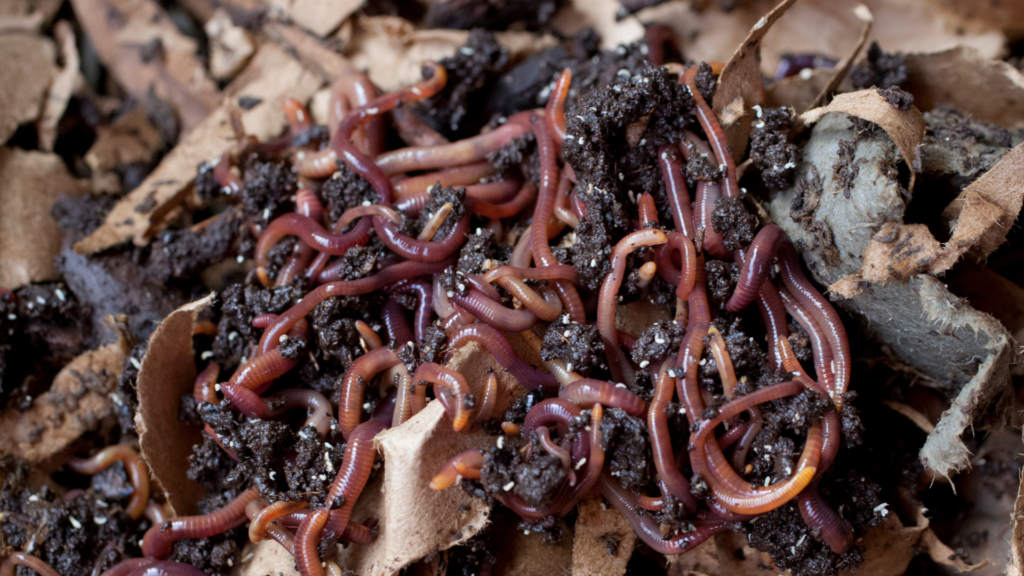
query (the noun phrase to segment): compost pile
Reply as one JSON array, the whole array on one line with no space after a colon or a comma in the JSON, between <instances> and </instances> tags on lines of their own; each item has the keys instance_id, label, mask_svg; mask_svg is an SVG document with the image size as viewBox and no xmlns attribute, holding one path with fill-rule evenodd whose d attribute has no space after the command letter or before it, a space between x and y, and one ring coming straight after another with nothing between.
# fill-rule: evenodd
<instances>
[{"instance_id":1,"label":"compost pile","mask_svg":"<svg viewBox=\"0 0 1024 576\"><path fill-rule=\"evenodd\" d=\"M199 574L757 574L768 568L798 575L1019 571L1019 446L1015 383L1024 310L1017 218L1024 197L1024 80L1017 61L992 58L1010 44L1000 26L961 9L938 13L888 5L828 7L849 46L785 52L771 38L816 22L815 3L701 3L413 2L180 3L55 1L19 6L0 18L0 50L12 63L1 151L0 287L0 572L72 575ZM930 51L904 49L873 24L883 18L905 18L934 36ZM963 20L975 27L950 38L935 30Z\"/></svg>"}]
</instances>

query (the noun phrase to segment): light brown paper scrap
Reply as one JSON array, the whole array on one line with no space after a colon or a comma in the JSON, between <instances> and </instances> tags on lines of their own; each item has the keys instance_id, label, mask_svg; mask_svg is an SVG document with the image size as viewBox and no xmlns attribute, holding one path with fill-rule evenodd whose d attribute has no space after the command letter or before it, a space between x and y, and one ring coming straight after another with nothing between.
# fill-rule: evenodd
<instances>
[{"instance_id":1,"label":"light brown paper scrap","mask_svg":"<svg viewBox=\"0 0 1024 576\"><path fill-rule=\"evenodd\" d=\"M0 33L0 62L5 63L0 68L0 143L6 142L15 132L20 124L35 120L41 112L47 89L56 73L56 68L54 63L55 53L53 42L46 38L28 32Z\"/></svg>"},{"instance_id":2,"label":"light brown paper scrap","mask_svg":"<svg viewBox=\"0 0 1024 576\"><path fill-rule=\"evenodd\" d=\"M37 129L40 148L45 151L52 151L57 135L57 126L68 104L76 83L80 77L80 63L74 31L70 23L64 19L56 24L54 32L60 43L61 52L64 64L62 69L57 73L49 89L49 93L44 103L42 115L37 123Z\"/></svg>"},{"instance_id":3,"label":"light brown paper scrap","mask_svg":"<svg viewBox=\"0 0 1024 576\"><path fill-rule=\"evenodd\" d=\"M338 29L345 20L364 4L364 0L271 0L271 4L282 9L295 23L319 36L325 37Z\"/></svg>"},{"instance_id":4,"label":"light brown paper scrap","mask_svg":"<svg viewBox=\"0 0 1024 576\"><path fill-rule=\"evenodd\" d=\"M241 27L234 24L228 12L223 8L218 8L203 26L210 45L210 74L219 81L226 81L232 79L241 71L255 52L256 48L255 44L249 33Z\"/></svg>"},{"instance_id":5,"label":"light brown paper scrap","mask_svg":"<svg viewBox=\"0 0 1024 576\"><path fill-rule=\"evenodd\" d=\"M143 106L137 104L136 107L124 113L109 125L98 126L96 141L86 154L84 159L94 173L109 172L121 164L150 162L163 144L159 131L149 120Z\"/></svg>"},{"instance_id":6,"label":"light brown paper scrap","mask_svg":"<svg viewBox=\"0 0 1024 576\"><path fill-rule=\"evenodd\" d=\"M23 413L13 408L0 413L0 454L11 454L32 462L40 462L64 450L87 431L95 430L103 419L113 415L114 404L110 396L116 387L127 351L119 342L82 354L74 359L57 374L50 389L35 399L31 407ZM97 375L89 381L103 384L102 388L85 388L82 376Z\"/></svg>"},{"instance_id":7,"label":"light brown paper scrap","mask_svg":"<svg viewBox=\"0 0 1024 576\"><path fill-rule=\"evenodd\" d=\"M60 194L77 195L87 190L88 184L72 177L60 157L50 153L0 147L0 203L4 208L0 213L0 286L13 289L30 282L50 280L58 278L53 259L61 249L61 235L50 213L53 204Z\"/></svg>"},{"instance_id":8,"label":"light brown paper scrap","mask_svg":"<svg viewBox=\"0 0 1024 576\"><path fill-rule=\"evenodd\" d=\"M594 29L600 36L602 49L614 49L620 44L625 44L643 38L644 30L640 21L634 18L617 19L616 15L622 6L618 0L572 0L552 18L552 26L565 36L570 37L589 27Z\"/></svg>"},{"instance_id":9,"label":"light brown paper scrap","mask_svg":"<svg viewBox=\"0 0 1024 576\"><path fill-rule=\"evenodd\" d=\"M80 23L106 68L127 93L140 102L145 102L150 89L154 90L156 96L171 103L181 120L183 132L187 132L199 125L216 106L219 100L219 92L215 83L207 77L205 68L197 57L197 43L180 32L160 5L154 0L72 0L71 4ZM163 56L155 55L147 62L143 60L143 48L157 39L163 47Z\"/></svg>"},{"instance_id":10,"label":"light brown paper scrap","mask_svg":"<svg viewBox=\"0 0 1024 576\"><path fill-rule=\"evenodd\" d=\"M620 576L625 574L627 564L635 546L637 538L632 526L615 508L604 506L601 497L584 501L579 504L573 544L573 574L585 574L595 576ZM611 539L618 544L615 555L610 554L606 539Z\"/></svg>"},{"instance_id":11,"label":"light brown paper scrap","mask_svg":"<svg viewBox=\"0 0 1024 576\"><path fill-rule=\"evenodd\" d=\"M137 383L139 405L135 417L142 456L149 466L153 480L162 488L174 517L194 513L196 503L203 489L187 477L188 461L193 445L202 439L202 431L177 419L181 396L193 390L196 374L192 342L193 326L197 315L213 301L213 294L202 299L185 305L166 317L150 338L147 351L140 368Z\"/></svg>"},{"instance_id":12,"label":"light brown paper scrap","mask_svg":"<svg viewBox=\"0 0 1024 576\"><path fill-rule=\"evenodd\" d=\"M322 85L322 81L276 45L265 43L247 68L224 92L228 100L174 148L147 179L115 206L107 216L103 225L73 247L79 254L89 254L131 239L138 245L144 245L162 226L164 217L191 193L197 165L201 162L216 160L222 153L232 148L236 141L229 119L229 109L235 106L233 100L244 95L261 99L261 103L240 114L246 133L263 140L278 136L287 123L280 104L287 95L304 102ZM149 210L138 210L147 204L153 204Z\"/></svg>"},{"instance_id":13,"label":"light brown paper scrap","mask_svg":"<svg viewBox=\"0 0 1024 576\"><path fill-rule=\"evenodd\" d=\"M883 128L896 144L911 170L908 192L913 193L916 172L920 170L920 158L918 148L923 138L925 126L923 116L919 110L913 107L905 111L899 110L884 100L877 90L871 89L837 95L829 105L811 110L801 115L799 120L809 125L815 123L823 116L831 112L840 112L872 122Z\"/></svg>"},{"instance_id":14,"label":"light brown paper scrap","mask_svg":"<svg viewBox=\"0 0 1024 576\"><path fill-rule=\"evenodd\" d=\"M765 16L758 20L722 70L713 103L713 111L718 118L727 137L730 149L737 158L744 156L749 138L753 116L753 107L762 103L764 98L760 51L761 42L776 21L780 19L796 0L783 0ZM732 111L726 117L727 109Z\"/></svg>"}]
</instances>

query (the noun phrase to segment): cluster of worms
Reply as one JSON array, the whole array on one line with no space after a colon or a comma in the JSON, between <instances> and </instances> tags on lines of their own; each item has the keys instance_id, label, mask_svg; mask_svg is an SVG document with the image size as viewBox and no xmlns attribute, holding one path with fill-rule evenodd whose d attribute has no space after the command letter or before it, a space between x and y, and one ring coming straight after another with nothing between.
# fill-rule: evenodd
<instances>
[{"instance_id":1,"label":"cluster of worms","mask_svg":"<svg viewBox=\"0 0 1024 576\"><path fill-rule=\"evenodd\" d=\"M331 102L329 145L320 150L293 149L292 137L311 126L310 114L294 99L284 102L291 131L275 141L245 143L249 152L290 155L300 181L294 211L272 220L260 234L255 256L255 276L263 285L286 285L301 276L317 286L284 313L257 316L252 325L264 330L252 356L224 381L216 364L209 364L195 380L195 401L226 406L252 419L276 419L298 409L323 436L335 425L346 438L344 456L320 508L303 501L267 501L252 487L221 509L205 516L167 518L163 507L150 501L146 468L132 448L118 444L70 467L88 475L121 460L135 489L126 510L135 520L145 515L153 524L142 541L143 558L123 561L103 575L198 575L199 569L169 560L174 541L214 536L248 521L251 541L273 540L290 552L303 576L342 573L336 562L320 558L317 547L326 534L359 545L373 542L375 521L354 523L352 511L374 468L374 436L417 415L433 397L442 403L455 431L467 431L496 416L498 378L472 384L442 363L425 362L411 369L399 358L402 347L419 344L433 324L447 334L447 355L473 341L487 349L524 390L542 389L545 399L532 406L522 423L502 422L502 430L559 459L566 476L546 507L533 506L511 491L496 498L528 522L567 515L583 497L598 491L628 520L640 538L660 554L683 554L715 534L796 499L805 522L838 554L853 546L853 530L818 494L817 481L833 462L840 445L840 411L850 375L850 351L844 328L835 311L804 275L792 243L777 225L763 226L747 249L729 250L710 221L718 199L740 197L735 163L720 125L696 85L697 67L668 66L693 97L703 137L693 132L660 147L656 160L663 179L672 221L662 226L652 194L639 195L633 229L615 244L594 306L586 304L575 267L558 262L551 239L588 218L571 164L561 161L571 74L567 68L554 87L546 108L521 112L477 136L450 143L401 106L436 95L446 84L445 68L428 63L423 82L381 96L364 74L351 71L334 84ZM388 342L363 321L355 323L366 348L339 381L341 402L337 407L315 390L289 389L264 395L274 382L298 364L280 350L287 340L308 338L311 311L330 297L366 295L374 291L391 295L380 312ZM636 339L615 328L617 298L632 254L642 255L636 282L643 289L657 276L675 288L676 322L685 329L678 352L646 368L654 388L649 403L631 391L639 370L627 353ZM741 264L739 282L723 309L735 313L756 304L765 323L770 367L783 381L754 389L739 386L725 338L711 323L705 264L713 259ZM753 486L749 477L751 448L764 423L761 405L810 391L832 400L819 421L809 425L795 468L775 481ZM546 360L542 371L519 356L506 335L518 332L537 349L541 346L533 328L551 322L595 324L605 345L610 379L586 378L561 360ZM606 470L600 423L613 408L646 421L659 493L633 493ZM446 288L441 278L455 263L474 216L501 238L511 218L532 216L514 245L509 262L478 275L457 273L458 291ZM337 173L340 162L371 184L378 201L348 208L329 228L314 186ZM486 157L528 133L536 139L540 183L518 174L481 182L495 173ZM377 272L354 280L340 280L342 261L330 259L369 242L374 234L389 251ZM438 472L429 486L437 491L482 476L487 454L477 450L456 454ZM402 219L420 215L437 187L465 187L464 210L458 216L450 203L435 209L415 238L403 232ZM787 313L811 336L815 378L807 375L790 346ZM713 356L725 401L717 403L699 383L699 365L706 346ZM692 197L682 167L694 155L720 167L718 180L699 181ZM395 384L364 421L364 387L385 372ZM244 186L232 167L235 155L225 154L214 168L214 178L227 192ZM299 240L274 280L268 270L270 250L288 235ZM56 573L38 559L18 552L3 562L2 576L21 564L48 576ZM384 115L389 113L410 147L386 151ZM669 405L677 406L689 423L688 439L672 442ZM681 508L679 525L667 526L653 515L670 503ZM411 325L395 298L410 295L417 301ZM690 482L698 476L708 489L698 497Z\"/></svg>"}]
</instances>

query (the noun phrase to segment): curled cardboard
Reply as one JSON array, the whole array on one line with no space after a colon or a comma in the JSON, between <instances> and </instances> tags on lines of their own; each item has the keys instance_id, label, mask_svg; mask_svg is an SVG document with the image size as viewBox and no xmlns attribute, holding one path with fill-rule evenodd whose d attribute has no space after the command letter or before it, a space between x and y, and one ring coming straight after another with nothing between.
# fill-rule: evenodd
<instances>
[{"instance_id":1,"label":"curled cardboard","mask_svg":"<svg viewBox=\"0 0 1024 576\"><path fill-rule=\"evenodd\" d=\"M259 100L259 104L240 113L246 133L263 140L278 136L287 123L280 103L289 96L305 102L324 82L274 44L263 45L244 72L225 89L226 101L179 143L138 187L122 199L108 214L103 224L89 236L74 245L75 251L81 254L90 254L129 240L143 246L163 226L165 216L191 193L197 165L201 162L215 160L237 142L229 120L229 109L235 106L234 99L245 96Z\"/></svg>"},{"instance_id":2,"label":"curled cardboard","mask_svg":"<svg viewBox=\"0 0 1024 576\"><path fill-rule=\"evenodd\" d=\"M196 373L192 343L193 327L197 315L213 301L212 294L203 299L187 304L168 315L150 338L147 351L142 361L137 380L138 406L135 418L142 456L149 466L153 480L161 487L175 517L194 513L196 503L203 489L187 477L188 459L192 452L192 446L201 440L202 431L179 420L178 411L181 397L193 389Z\"/></svg>"}]
</instances>

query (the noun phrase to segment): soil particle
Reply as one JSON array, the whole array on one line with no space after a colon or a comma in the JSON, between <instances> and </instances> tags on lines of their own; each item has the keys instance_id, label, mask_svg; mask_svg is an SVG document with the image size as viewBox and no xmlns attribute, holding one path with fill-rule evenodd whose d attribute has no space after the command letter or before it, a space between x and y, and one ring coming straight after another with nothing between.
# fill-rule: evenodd
<instances>
[{"instance_id":1,"label":"soil particle","mask_svg":"<svg viewBox=\"0 0 1024 576\"><path fill-rule=\"evenodd\" d=\"M466 188L439 187L435 186L430 190L428 198L416 221L407 222L408 228L407 234L414 237L419 233L438 210L448 203L452 205L451 211L435 234L433 239L440 240L446 238L458 222L466 213L465 201L466 193Z\"/></svg>"},{"instance_id":2,"label":"soil particle","mask_svg":"<svg viewBox=\"0 0 1024 576\"><path fill-rule=\"evenodd\" d=\"M618 479L624 488L635 491L645 488L651 480L649 468L652 461L652 456L645 420L631 416L621 409L613 408L605 411L600 425L602 449L606 452L606 465L610 474Z\"/></svg>"},{"instance_id":3,"label":"soil particle","mask_svg":"<svg viewBox=\"0 0 1024 576\"><path fill-rule=\"evenodd\" d=\"M265 228L270 221L291 209L291 198L297 190L297 176L286 162L262 161L254 153L245 161L244 182L241 192L242 204L243 209L256 225Z\"/></svg>"},{"instance_id":4,"label":"soil particle","mask_svg":"<svg viewBox=\"0 0 1024 576\"><path fill-rule=\"evenodd\" d=\"M670 221L661 174L654 159L661 143L680 141L683 129L693 121L693 100L686 88L663 68L653 66L645 61L637 74L624 69L617 73L610 87L593 90L581 97L580 103L567 111L567 138L563 144L563 154L573 166L582 191L592 186L602 193L606 192L622 205L628 197L650 191L661 211L661 220ZM589 213L595 208L584 198Z\"/></svg>"},{"instance_id":5,"label":"soil particle","mask_svg":"<svg viewBox=\"0 0 1024 576\"><path fill-rule=\"evenodd\" d=\"M163 231L153 243L146 267L147 272L155 281L165 282L171 279L185 280L194 278L199 272L214 263L221 261L232 253L237 244L246 217L238 207L231 207L207 225L196 231L189 229Z\"/></svg>"},{"instance_id":6,"label":"soil particle","mask_svg":"<svg viewBox=\"0 0 1024 576\"><path fill-rule=\"evenodd\" d=\"M621 204L614 200L605 205L596 198L602 194L596 192L592 194L580 194L587 207L588 218L581 219L579 225L575 230L576 242L568 249L573 263L576 268L581 285L592 292L598 291L605 277L610 273L611 237L609 228L610 224L602 218L619 213L624 213ZM606 213L602 208L611 209ZM591 218L590 214L598 214Z\"/></svg>"},{"instance_id":7,"label":"soil particle","mask_svg":"<svg viewBox=\"0 0 1024 576\"><path fill-rule=\"evenodd\" d=\"M595 325L586 325L568 320L568 316L564 316L549 325L545 333L541 350L541 356L543 360L559 359L565 363L567 369L587 375L592 369L606 370L604 342Z\"/></svg>"},{"instance_id":8,"label":"soil particle","mask_svg":"<svg viewBox=\"0 0 1024 576\"><path fill-rule=\"evenodd\" d=\"M135 433L135 413L138 405L137 388L138 373L142 361L148 349L148 344L144 342L135 346L130 352L125 359L114 395L114 410L123 433Z\"/></svg>"},{"instance_id":9,"label":"soil particle","mask_svg":"<svg viewBox=\"0 0 1024 576\"><path fill-rule=\"evenodd\" d=\"M485 3L481 3L474 0L443 0L430 3L424 23L427 28L446 28L463 29L482 28L494 30L506 30L513 23L520 23L528 29L536 29L547 23L560 8L568 4L568 0L491 0Z\"/></svg>"},{"instance_id":10,"label":"soil particle","mask_svg":"<svg viewBox=\"0 0 1024 576\"><path fill-rule=\"evenodd\" d=\"M833 170L834 171L833 180L838 182L838 187L842 192L845 198L850 199L853 185L862 164L867 163L866 159L862 158L855 160L856 152L856 142L847 140L841 140L838 145L837 161Z\"/></svg>"},{"instance_id":11,"label":"soil particle","mask_svg":"<svg viewBox=\"0 0 1024 576\"><path fill-rule=\"evenodd\" d=\"M755 236L758 226L757 218L749 212L740 197L722 197L717 200L712 216L712 226L714 230L722 235L724 246L730 251L747 248Z\"/></svg>"},{"instance_id":12,"label":"soil particle","mask_svg":"<svg viewBox=\"0 0 1024 576\"><path fill-rule=\"evenodd\" d=\"M799 323L789 321L788 326L789 334L788 341L796 357L806 369L807 365L813 358L813 353L811 346L810 338L808 334Z\"/></svg>"},{"instance_id":13,"label":"soil particle","mask_svg":"<svg viewBox=\"0 0 1024 576\"><path fill-rule=\"evenodd\" d=\"M238 364L249 351L249 344L259 339L262 332L252 326L252 321L256 316L269 313L279 314L297 303L303 297L303 291L295 286L273 287L265 287L252 285L232 284L221 293L221 302L219 308L221 315L218 325L218 331L212 347L213 355L211 361L221 365L223 371Z\"/></svg>"},{"instance_id":14,"label":"soil particle","mask_svg":"<svg viewBox=\"0 0 1024 576\"><path fill-rule=\"evenodd\" d=\"M792 108L782 107L778 108L759 108L758 119L751 130L750 157L754 165L761 170L761 177L769 191L778 191L791 186L796 169L801 157L799 148L792 143L789 136L795 114Z\"/></svg>"},{"instance_id":15,"label":"soil particle","mask_svg":"<svg viewBox=\"0 0 1024 576\"><path fill-rule=\"evenodd\" d=\"M557 457L547 453L540 445L538 439L535 434L531 441L530 457L518 465L515 469L512 477L515 484L512 491L530 505L539 508L549 508L553 496L566 477L561 460Z\"/></svg>"},{"instance_id":16,"label":"soil particle","mask_svg":"<svg viewBox=\"0 0 1024 576\"><path fill-rule=\"evenodd\" d=\"M385 294L376 293L363 296L340 296L328 298L319 304L311 313L311 327L316 337L317 345L325 358L336 358L346 370L353 360L363 354L359 334L355 327L355 321L361 319L372 325L376 324L376 311L384 304Z\"/></svg>"},{"instance_id":17,"label":"soil particle","mask_svg":"<svg viewBox=\"0 0 1024 576\"><path fill-rule=\"evenodd\" d=\"M373 204L378 202L379 196L367 180L353 171L343 162L338 162L338 170L324 182L320 189L320 197L329 210L331 221L337 221L345 210L368 203Z\"/></svg>"},{"instance_id":18,"label":"soil particle","mask_svg":"<svg viewBox=\"0 0 1024 576\"><path fill-rule=\"evenodd\" d=\"M717 76L713 74L711 66L706 62L701 62L698 67L694 80L698 90L704 99L709 105L712 104L717 87Z\"/></svg>"},{"instance_id":19,"label":"soil particle","mask_svg":"<svg viewBox=\"0 0 1024 576\"><path fill-rule=\"evenodd\" d=\"M685 165L685 174L687 181L687 185L690 190L695 190L697 183L702 181L707 182L715 180L721 175L717 165L713 165L708 157L698 153L694 150L691 154Z\"/></svg>"},{"instance_id":20,"label":"soil particle","mask_svg":"<svg viewBox=\"0 0 1024 576\"><path fill-rule=\"evenodd\" d=\"M679 350L682 341L683 329L676 321L658 321L644 330L637 339L632 354L633 361L644 367L654 364L660 359L665 358Z\"/></svg>"},{"instance_id":21,"label":"soil particle","mask_svg":"<svg viewBox=\"0 0 1024 576\"><path fill-rule=\"evenodd\" d=\"M538 388L512 400L503 416L504 421L519 423L523 422L527 413L538 403L544 399L544 394L542 389Z\"/></svg>"},{"instance_id":22,"label":"soil particle","mask_svg":"<svg viewBox=\"0 0 1024 576\"><path fill-rule=\"evenodd\" d=\"M791 501L781 507L760 516L754 521L746 524L749 528L748 539L753 548L769 553L779 570L789 570L793 576L834 576L841 571L850 569L860 565L864 561L863 549L855 546L842 555L837 555L826 545L815 537L803 521L795 502Z\"/></svg>"},{"instance_id":23,"label":"soil particle","mask_svg":"<svg viewBox=\"0 0 1024 576\"><path fill-rule=\"evenodd\" d=\"M510 140L507 144L498 150L487 155L487 160L499 174L504 174L513 169L521 166L525 167L534 164L538 164L537 172L539 173L539 157L537 156L536 139L532 132L527 132Z\"/></svg>"},{"instance_id":24,"label":"soil particle","mask_svg":"<svg viewBox=\"0 0 1024 576\"><path fill-rule=\"evenodd\" d=\"M438 362L447 344L447 336L443 329L438 326L432 324L427 330L423 338L418 345L418 351L420 362Z\"/></svg>"},{"instance_id":25,"label":"soil particle","mask_svg":"<svg viewBox=\"0 0 1024 576\"><path fill-rule=\"evenodd\" d=\"M498 43L493 34L476 27L471 32L465 44L457 50L453 56L441 59L439 63L447 71L447 81L442 91L436 95L421 102L416 108L422 118L453 140L477 133L487 119L482 117L483 106L489 93L489 87L508 64L508 50Z\"/></svg>"},{"instance_id":26,"label":"soil particle","mask_svg":"<svg viewBox=\"0 0 1024 576\"><path fill-rule=\"evenodd\" d=\"M872 42L867 53L866 61L862 64L854 65L849 73L855 89L865 89L873 87L882 88L898 87L908 80L907 72L905 64L906 56L898 54L891 54L883 52L877 42Z\"/></svg>"},{"instance_id":27,"label":"soil particle","mask_svg":"<svg viewBox=\"0 0 1024 576\"><path fill-rule=\"evenodd\" d=\"M198 196L202 201L207 202L215 199L221 195L223 190L219 183L215 180L214 171L215 165L207 160L197 165L195 181L195 189Z\"/></svg>"},{"instance_id":28,"label":"soil particle","mask_svg":"<svg viewBox=\"0 0 1024 576\"><path fill-rule=\"evenodd\" d=\"M493 533L493 524L489 524L475 535L457 547L452 549L448 558L448 564L446 573L455 576L472 576L483 573L483 566L493 565L498 559L492 543Z\"/></svg>"},{"instance_id":29,"label":"soil particle","mask_svg":"<svg viewBox=\"0 0 1024 576\"><path fill-rule=\"evenodd\" d=\"M707 276L707 294L709 302L713 309L721 309L733 293L739 278L741 268L738 264L716 260L712 260L705 263L705 269Z\"/></svg>"},{"instance_id":30,"label":"soil particle","mask_svg":"<svg viewBox=\"0 0 1024 576\"><path fill-rule=\"evenodd\" d=\"M478 228L475 233L469 235L466 242L461 248L457 268L461 272L468 274L482 274L495 267L507 264L512 252L512 247L507 244L500 242L496 239L492 230L485 228Z\"/></svg>"},{"instance_id":31,"label":"soil particle","mask_svg":"<svg viewBox=\"0 0 1024 576\"><path fill-rule=\"evenodd\" d=\"M879 89L878 94L882 96L888 104L901 111L907 111L912 107L914 100L913 96L909 93L895 86L890 88Z\"/></svg>"},{"instance_id":32,"label":"soil particle","mask_svg":"<svg viewBox=\"0 0 1024 576\"><path fill-rule=\"evenodd\" d=\"M100 195L84 194L79 196L61 195L51 208L51 215L57 223L65 238L72 243L76 242L89 235L103 224L107 214L117 202L117 198L109 195Z\"/></svg>"},{"instance_id":33,"label":"soil particle","mask_svg":"<svg viewBox=\"0 0 1024 576\"><path fill-rule=\"evenodd\" d=\"M353 280L365 277L373 273L377 268L378 262L382 260L386 254L386 248L375 235L366 245L349 248L339 259L341 266L338 279L343 280Z\"/></svg>"},{"instance_id":34,"label":"soil particle","mask_svg":"<svg viewBox=\"0 0 1024 576\"><path fill-rule=\"evenodd\" d=\"M815 166L811 165L808 178L800 178L795 181L795 194L791 204L790 215L794 222L800 222L805 219L813 216L819 204L820 196L822 189L822 180Z\"/></svg>"}]
</instances>

